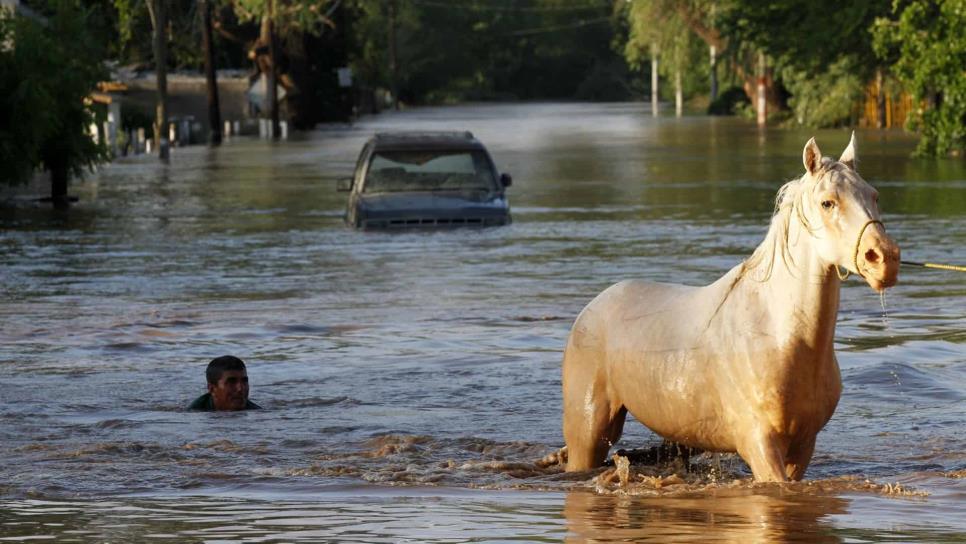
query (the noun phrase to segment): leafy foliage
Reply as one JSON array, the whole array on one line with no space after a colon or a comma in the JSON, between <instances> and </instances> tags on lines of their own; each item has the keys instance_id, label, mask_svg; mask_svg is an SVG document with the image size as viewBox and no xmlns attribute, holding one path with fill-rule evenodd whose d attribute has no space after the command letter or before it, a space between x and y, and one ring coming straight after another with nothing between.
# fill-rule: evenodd
<instances>
[{"instance_id":1,"label":"leafy foliage","mask_svg":"<svg viewBox=\"0 0 966 544\"><path fill-rule=\"evenodd\" d=\"M882 59L894 59L893 70L914 95L915 100L928 103L927 107L920 107L916 115L909 118L909 128L922 131L917 153L925 155L939 155L966 150L966 0L913 0L894 4L894 19L884 17L877 20L874 29L876 51Z\"/></svg>"},{"instance_id":2,"label":"leafy foliage","mask_svg":"<svg viewBox=\"0 0 966 544\"><path fill-rule=\"evenodd\" d=\"M872 48L872 39L869 29L876 17L888 12L890 0L869 0L861 2L842 2L838 0L783 0L779 1L730 0L721 3L716 22L730 40L754 45L775 60L779 66L815 73L823 71L846 54L856 59L854 66L865 76L874 70L876 60Z\"/></svg>"},{"instance_id":3,"label":"leafy foliage","mask_svg":"<svg viewBox=\"0 0 966 544\"><path fill-rule=\"evenodd\" d=\"M0 182L10 184L26 182L38 167L50 170L61 169L79 176L86 169L107 158L106 147L95 143L87 133L87 128L97 119L94 110L85 101L100 80L106 75L101 63L102 51L87 28L88 12L75 0L58 0L51 16L44 23L3 12L0 18L0 68L0 165Z\"/></svg>"},{"instance_id":4,"label":"leafy foliage","mask_svg":"<svg viewBox=\"0 0 966 544\"><path fill-rule=\"evenodd\" d=\"M853 57L841 57L826 70L816 73L788 66L783 69L781 74L783 82L791 94L789 102L796 124L813 127L827 127L848 125L851 121L853 107L863 96L863 80L857 75L856 62Z\"/></svg>"},{"instance_id":5,"label":"leafy foliage","mask_svg":"<svg viewBox=\"0 0 966 544\"><path fill-rule=\"evenodd\" d=\"M397 50L400 94L405 102L425 103L502 98L528 99L539 98L573 98L579 90L592 95L601 94L588 79L595 78L625 77L626 71L613 68L618 57L611 46L616 18L609 1L524 0L515 2L499 2L475 0L415 0L399 1L396 22ZM354 21L350 49L354 73L374 87L389 87L388 2L380 0L356 0L350 3Z\"/></svg>"}]
</instances>

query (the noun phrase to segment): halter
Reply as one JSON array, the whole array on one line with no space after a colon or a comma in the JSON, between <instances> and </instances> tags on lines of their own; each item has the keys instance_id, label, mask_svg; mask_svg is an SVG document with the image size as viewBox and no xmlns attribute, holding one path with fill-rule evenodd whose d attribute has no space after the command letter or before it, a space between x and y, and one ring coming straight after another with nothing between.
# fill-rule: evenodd
<instances>
[{"instance_id":1,"label":"halter","mask_svg":"<svg viewBox=\"0 0 966 544\"><path fill-rule=\"evenodd\" d=\"M860 230L854 249L853 260L857 274L861 277L866 277L862 273L857 260L862 238L867 227L872 224L879 224L884 230L884 225L881 221L872 219L866 222ZM846 267L844 275L839 269L839 265L835 265L835 269L839 279L843 281L847 279L851 273Z\"/></svg>"}]
</instances>

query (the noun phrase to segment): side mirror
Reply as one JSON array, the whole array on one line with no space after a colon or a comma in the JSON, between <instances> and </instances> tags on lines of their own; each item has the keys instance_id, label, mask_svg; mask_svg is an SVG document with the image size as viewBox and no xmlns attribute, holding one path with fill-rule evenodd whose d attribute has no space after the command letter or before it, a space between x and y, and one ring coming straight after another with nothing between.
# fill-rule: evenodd
<instances>
[{"instance_id":1,"label":"side mirror","mask_svg":"<svg viewBox=\"0 0 966 544\"><path fill-rule=\"evenodd\" d=\"M336 187L337 191L342 192L346 192L351 191L353 183L353 178L342 178L337 180Z\"/></svg>"},{"instance_id":2,"label":"side mirror","mask_svg":"<svg viewBox=\"0 0 966 544\"><path fill-rule=\"evenodd\" d=\"M510 174L506 173L502 173L500 176L500 181L503 187L508 187L512 185L512 177Z\"/></svg>"}]
</instances>

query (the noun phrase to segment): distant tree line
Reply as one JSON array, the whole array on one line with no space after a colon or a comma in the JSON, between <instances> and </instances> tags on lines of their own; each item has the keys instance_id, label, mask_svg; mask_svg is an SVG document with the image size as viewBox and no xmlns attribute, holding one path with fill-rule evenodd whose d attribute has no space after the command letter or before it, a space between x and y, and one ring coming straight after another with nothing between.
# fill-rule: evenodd
<instances>
[{"instance_id":1,"label":"distant tree line","mask_svg":"<svg viewBox=\"0 0 966 544\"><path fill-rule=\"evenodd\" d=\"M876 86L880 123L885 99L908 92L914 105L907 119L907 128L920 134L919 155L962 154L966 144L966 0L869 0L862 2L843 2L835 0L629 0L623 9L631 27L624 53L631 66L641 66L644 61L660 59L659 68L666 77L682 74L681 92L689 96L716 96L711 87L717 74L742 92L721 93L717 98L746 103L746 110L752 109L759 85L764 86L764 98L775 121L819 127L854 124L856 105L862 103L866 89Z\"/></svg>"},{"instance_id":2,"label":"distant tree line","mask_svg":"<svg viewBox=\"0 0 966 544\"><path fill-rule=\"evenodd\" d=\"M267 73L289 92L289 112L298 128L351 116L353 106L366 108L388 96L395 106L486 100L639 100L652 91L651 75L661 76L663 97L700 104L714 112L749 111L759 97L767 103L771 121L824 127L855 123L855 108L871 83L888 93L908 93L915 104L907 125L921 135L919 153L937 155L961 152L966 146L966 0L872 0L856 3L822 0L265 0L22 0L32 16L0 14L0 159L5 166L0 182L13 183L27 179L38 167L57 172L57 179L104 159L107 153L83 134L96 115L84 97L108 76L104 61L149 70L202 70L208 57L213 68L234 68ZM355 95L347 101L338 86L337 67L352 67ZM164 127L163 99L154 126ZM210 21L211 40L204 42L206 21Z\"/></svg>"}]
</instances>

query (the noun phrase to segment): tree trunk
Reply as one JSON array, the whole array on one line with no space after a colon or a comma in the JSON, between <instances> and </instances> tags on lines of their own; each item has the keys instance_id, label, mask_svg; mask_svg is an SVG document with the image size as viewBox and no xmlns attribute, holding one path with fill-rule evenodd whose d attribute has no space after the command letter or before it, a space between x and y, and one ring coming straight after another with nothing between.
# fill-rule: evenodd
<instances>
[{"instance_id":1,"label":"tree trunk","mask_svg":"<svg viewBox=\"0 0 966 544\"><path fill-rule=\"evenodd\" d=\"M269 54L271 61L271 66L267 78L267 96L269 104L272 132L271 137L275 139L279 138L280 132L279 111L277 93L277 79L278 75L277 62L277 48L275 32L274 9L274 0L268 0L269 9L268 18L268 40Z\"/></svg>"},{"instance_id":2,"label":"tree trunk","mask_svg":"<svg viewBox=\"0 0 966 544\"><path fill-rule=\"evenodd\" d=\"M652 44L651 49L651 98L652 116L656 118L659 114L659 94L658 90L659 80L659 66L658 51L656 46Z\"/></svg>"},{"instance_id":3,"label":"tree trunk","mask_svg":"<svg viewBox=\"0 0 966 544\"><path fill-rule=\"evenodd\" d=\"M885 128L887 123L886 114L886 98L883 86L883 76L881 68L876 70L876 103L877 109L876 128L880 129Z\"/></svg>"},{"instance_id":4,"label":"tree trunk","mask_svg":"<svg viewBox=\"0 0 966 544\"><path fill-rule=\"evenodd\" d=\"M222 140L222 134L218 87L214 58L214 47L212 39L212 27L211 6L208 0L200 0L199 5L202 18L202 45L204 53L208 109L209 131L209 142L213 145L219 145Z\"/></svg>"},{"instance_id":5,"label":"tree trunk","mask_svg":"<svg viewBox=\"0 0 966 544\"><path fill-rule=\"evenodd\" d=\"M709 45L710 59L710 99L713 103L717 99L718 95L717 59L717 48L713 45Z\"/></svg>"},{"instance_id":6,"label":"tree trunk","mask_svg":"<svg viewBox=\"0 0 966 544\"><path fill-rule=\"evenodd\" d=\"M399 110L398 87L398 69L397 54L396 31L397 5L397 0L389 0L388 9L388 46L390 81L390 91L392 95L393 106L395 110Z\"/></svg>"},{"instance_id":7,"label":"tree trunk","mask_svg":"<svg viewBox=\"0 0 966 544\"><path fill-rule=\"evenodd\" d=\"M65 209L69 207L69 201L67 193L69 174L66 162L62 161L55 161L48 166L51 177L51 199L53 206L57 209Z\"/></svg>"},{"instance_id":8,"label":"tree trunk","mask_svg":"<svg viewBox=\"0 0 966 544\"><path fill-rule=\"evenodd\" d=\"M683 113L683 92L681 71L680 68L676 68L674 76L675 94L675 111L676 117L681 117Z\"/></svg>"},{"instance_id":9,"label":"tree trunk","mask_svg":"<svg viewBox=\"0 0 966 544\"><path fill-rule=\"evenodd\" d=\"M699 3L691 2L675 2L674 4L679 14L687 26L707 44L716 48L717 55L722 55L727 51L729 44L717 29L707 24ZM758 100L758 87L761 79L753 70L749 72L744 69L740 61L733 65L734 72L743 83L743 88L752 105L756 104ZM767 107L774 111L781 109L782 104L774 85L772 78L766 73L764 77L765 94ZM754 61L747 64L753 65Z\"/></svg>"},{"instance_id":10,"label":"tree trunk","mask_svg":"<svg viewBox=\"0 0 966 544\"><path fill-rule=\"evenodd\" d=\"M167 84L166 80L167 46L166 33L167 19L166 15L167 7L167 0L148 0L147 4L154 32L153 41L153 51L155 59L157 86L157 94L156 117L154 125L154 139L159 151L159 158L164 161L169 160L169 142L167 136L168 117L167 112Z\"/></svg>"},{"instance_id":11,"label":"tree trunk","mask_svg":"<svg viewBox=\"0 0 966 544\"><path fill-rule=\"evenodd\" d=\"M767 119L767 105L768 103L766 93L767 84L766 75L766 62L764 53L759 53L758 62L758 76L756 88L756 96L757 124L760 126L765 126Z\"/></svg>"}]
</instances>

